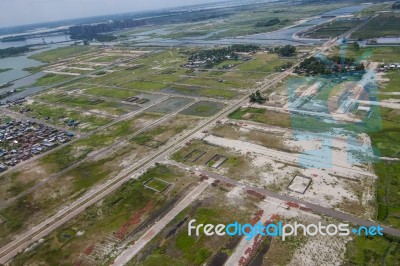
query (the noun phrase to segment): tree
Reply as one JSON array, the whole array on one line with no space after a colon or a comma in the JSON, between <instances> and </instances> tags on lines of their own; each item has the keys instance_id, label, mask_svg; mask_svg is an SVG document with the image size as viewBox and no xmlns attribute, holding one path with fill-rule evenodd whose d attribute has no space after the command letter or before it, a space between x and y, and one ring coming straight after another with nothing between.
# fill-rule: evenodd
<instances>
[{"instance_id":1,"label":"tree","mask_svg":"<svg viewBox=\"0 0 400 266\"><path fill-rule=\"evenodd\" d=\"M360 50L360 46L358 42L353 42L352 46L355 51L356 51Z\"/></svg>"},{"instance_id":2,"label":"tree","mask_svg":"<svg viewBox=\"0 0 400 266\"><path fill-rule=\"evenodd\" d=\"M261 92L258 89L256 92L251 94L250 97L250 102L252 103L256 103L260 104L264 103L267 99L266 97L262 96Z\"/></svg>"},{"instance_id":3,"label":"tree","mask_svg":"<svg viewBox=\"0 0 400 266\"><path fill-rule=\"evenodd\" d=\"M280 56L285 57L289 57L295 55L296 51L296 47L295 47L291 45L286 45L283 47L278 48L277 52Z\"/></svg>"}]
</instances>

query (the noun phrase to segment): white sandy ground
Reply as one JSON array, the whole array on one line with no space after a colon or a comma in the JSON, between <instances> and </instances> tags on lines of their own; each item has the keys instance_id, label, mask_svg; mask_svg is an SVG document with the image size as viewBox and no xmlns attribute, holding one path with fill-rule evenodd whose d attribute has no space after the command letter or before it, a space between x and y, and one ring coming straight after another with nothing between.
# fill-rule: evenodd
<instances>
[{"instance_id":1,"label":"white sandy ground","mask_svg":"<svg viewBox=\"0 0 400 266\"><path fill-rule=\"evenodd\" d=\"M325 171L335 175L339 175L350 178L357 179L363 176L369 176L375 178L375 175L357 166L349 164L347 157L343 158L339 152L340 151L333 152L331 161L329 155L321 153L315 154L309 154L305 153L301 154L279 151L267 148L260 145L238 140L227 139L211 135L209 135L203 139L212 144L236 150L244 154L251 153L266 157L278 161L291 164L301 164L306 167L314 168L315 165L320 166L325 166Z\"/></svg>"},{"instance_id":2,"label":"white sandy ground","mask_svg":"<svg viewBox=\"0 0 400 266\"><path fill-rule=\"evenodd\" d=\"M298 167L299 156L303 156L307 160L320 160L317 155L308 154L288 153L269 149L262 146L239 140L231 140L209 135L203 139L212 144L235 150L240 153L247 156L251 156L253 165L256 172L256 180L243 180L242 182L247 183L280 191L285 194L317 204L327 207L338 208L339 204L345 201L349 201L354 202L365 207L366 211L363 216L367 218L372 217L374 211L368 206L375 196L373 183L374 184L376 178L375 174L355 164L360 162L349 162L347 155L348 148L353 146L359 150L368 150L370 142L368 136L362 134L354 144L350 144L340 138L334 139L329 143L332 154L332 160L335 164L329 165L322 169L313 167L304 168ZM311 178L312 182L305 194L301 194L286 189L295 175L302 175ZM318 149L325 145L321 139L312 139L311 135L309 140L286 140L286 142L298 148L303 151Z\"/></svg>"},{"instance_id":3,"label":"white sandy ground","mask_svg":"<svg viewBox=\"0 0 400 266\"><path fill-rule=\"evenodd\" d=\"M318 235L313 237L309 236L305 238L300 247L296 249L289 264L289 265L296 266L308 265L312 266L327 265L340 265L343 263L346 244L352 237L330 236L320 236ZM258 207L264 211L260 221L263 223L270 219L274 214L279 216L281 220L287 220L289 219L307 225L312 223L317 225L320 221L324 224L330 224L328 223L338 224L339 222L335 220L325 221L318 215L293 208L285 209L285 202L277 199L267 197L267 198L259 203ZM242 257L248 259L251 254L246 254L246 250L254 245L255 239L249 240L242 239L232 254L226 262L225 265L239 265L239 262ZM243 197L245 193L242 187L236 187L226 195L228 199L236 199L240 201ZM267 252L264 262L268 264L268 254Z\"/></svg>"},{"instance_id":4,"label":"white sandy ground","mask_svg":"<svg viewBox=\"0 0 400 266\"><path fill-rule=\"evenodd\" d=\"M358 100L357 102L361 104L366 105L379 106L394 109L400 109L400 102L399 100L391 99L390 100L376 101L368 101Z\"/></svg>"},{"instance_id":5,"label":"white sandy ground","mask_svg":"<svg viewBox=\"0 0 400 266\"><path fill-rule=\"evenodd\" d=\"M318 235L313 237L308 237L305 244L300 248L296 250L289 265L292 266L301 266L305 265L309 266L332 265L342 265L344 259L346 247L346 243L351 239L350 237L332 236L322 236ZM318 223L317 219L312 222L314 223Z\"/></svg>"}]
</instances>

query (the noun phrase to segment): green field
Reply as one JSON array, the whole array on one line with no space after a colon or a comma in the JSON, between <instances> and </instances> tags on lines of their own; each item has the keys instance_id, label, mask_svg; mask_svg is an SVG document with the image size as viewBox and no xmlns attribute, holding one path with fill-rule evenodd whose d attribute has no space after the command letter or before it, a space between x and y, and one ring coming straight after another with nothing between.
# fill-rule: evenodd
<instances>
[{"instance_id":1,"label":"green field","mask_svg":"<svg viewBox=\"0 0 400 266\"><path fill-rule=\"evenodd\" d=\"M113 115L121 115L138 109L138 107L126 104L121 103L117 101L113 101L112 99L108 100L96 99L86 98L82 96L76 97L78 96L73 96L61 94L45 94L37 98L44 102L55 105L59 105L63 107L70 108L78 108L84 110L99 110L103 111L108 114Z\"/></svg>"},{"instance_id":2,"label":"green field","mask_svg":"<svg viewBox=\"0 0 400 266\"><path fill-rule=\"evenodd\" d=\"M392 46L370 47L363 47L358 50L353 49L350 44L346 50L346 57L354 58L357 60L365 60L369 59L375 62L388 63L394 63L400 61L400 46ZM340 55L340 51L338 47L333 50L332 55Z\"/></svg>"},{"instance_id":3,"label":"green field","mask_svg":"<svg viewBox=\"0 0 400 266\"><path fill-rule=\"evenodd\" d=\"M92 87L84 90L85 94L107 97L113 98L124 99L131 97L132 97L138 94L138 92L133 91L125 89L118 89L103 87Z\"/></svg>"},{"instance_id":4,"label":"green field","mask_svg":"<svg viewBox=\"0 0 400 266\"><path fill-rule=\"evenodd\" d=\"M388 237L357 237L351 241L347 243L346 247L345 260L344 265L398 265L400 260L400 239L387 236Z\"/></svg>"},{"instance_id":5,"label":"green field","mask_svg":"<svg viewBox=\"0 0 400 266\"><path fill-rule=\"evenodd\" d=\"M369 21L368 23L352 34L352 38L362 39L366 39L382 37L400 37L400 15L397 13L381 13L375 18Z\"/></svg>"},{"instance_id":6,"label":"green field","mask_svg":"<svg viewBox=\"0 0 400 266\"><path fill-rule=\"evenodd\" d=\"M46 74L46 75L40 78L33 84L30 86L48 86L53 85L67 81L67 80L75 78L74 76L57 74Z\"/></svg>"},{"instance_id":7,"label":"green field","mask_svg":"<svg viewBox=\"0 0 400 266\"><path fill-rule=\"evenodd\" d=\"M377 184L377 201L378 207L377 220L386 223L396 228L400 228L400 191L399 187L400 181L400 163L396 162L389 163L385 162L379 162L374 164L374 168L376 173L379 177Z\"/></svg>"},{"instance_id":8,"label":"green field","mask_svg":"<svg viewBox=\"0 0 400 266\"><path fill-rule=\"evenodd\" d=\"M388 82L384 82L381 84L379 84L379 92L400 92L400 70L397 70L393 71L388 72L390 73L385 74L384 78L388 78L389 80Z\"/></svg>"},{"instance_id":9,"label":"green field","mask_svg":"<svg viewBox=\"0 0 400 266\"><path fill-rule=\"evenodd\" d=\"M177 94L187 95L192 96L197 96L214 98L223 99L231 99L237 96L239 94L238 93L232 90L226 90L215 88L203 88L188 86L176 85L172 85L172 86L164 89L163 91L166 92Z\"/></svg>"},{"instance_id":10,"label":"green field","mask_svg":"<svg viewBox=\"0 0 400 266\"><path fill-rule=\"evenodd\" d=\"M306 37L315 38L332 38L336 36L338 36L348 31L356 26L362 22L358 20L335 20L335 21L324 24L317 27L317 29L313 30L314 31L308 33Z\"/></svg>"},{"instance_id":11,"label":"green field","mask_svg":"<svg viewBox=\"0 0 400 266\"><path fill-rule=\"evenodd\" d=\"M93 47L87 46L79 46L73 45L71 46L65 47L47 51L37 54L31 55L29 58L33 59L47 63L51 63L56 62L59 60L77 56L79 56L86 52L92 51L96 51L98 49Z\"/></svg>"},{"instance_id":12,"label":"green field","mask_svg":"<svg viewBox=\"0 0 400 266\"><path fill-rule=\"evenodd\" d=\"M255 122L262 123L274 126L278 126L288 128L291 126L290 120L290 116L287 114L269 111L265 109L249 108L240 108L228 115L230 119L245 120L250 120Z\"/></svg>"},{"instance_id":13,"label":"green field","mask_svg":"<svg viewBox=\"0 0 400 266\"><path fill-rule=\"evenodd\" d=\"M208 117L213 115L220 111L224 106L224 105L220 103L212 102L201 101L197 103L182 111L181 114L199 116L204 117Z\"/></svg>"}]
</instances>

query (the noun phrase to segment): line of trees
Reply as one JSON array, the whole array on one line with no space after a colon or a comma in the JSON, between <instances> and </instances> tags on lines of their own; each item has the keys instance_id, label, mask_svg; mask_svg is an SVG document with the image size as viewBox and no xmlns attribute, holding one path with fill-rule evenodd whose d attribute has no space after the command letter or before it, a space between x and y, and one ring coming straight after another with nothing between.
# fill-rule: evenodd
<instances>
[{"instance_id":1,"label":"line of trees","mask_svg":"<svg viewBox=\"0 0 400 266\"><path fill-rule=\"evenodd\" d=\"M274 48L274 52L278 54L279 56L284 57L290 57L295 55L296 53L296 47L291 45L286 45L282 47L278 47Z\"/></svg>"},{"instance_id":2,"label":"line of trees","mask_svg":"<svg viewBox=\"0 0 400 266\"><path fill-rule=\"evenodd\" d=\"M213 49L203 50L193 53L188 56L188 60L193 62L196 61L205 61L203 67L207 68L211 68L215 65L217 65L228 59L233 60L239 60L239 52L243 52L250 53L258 51L261 47L254 45L233 45L231 46L217 49Z\"/></svg>"},{"instance_id":3,"label":"line of trees","mask_svg":"<svg viewBox=\"0 0 400 266\"><path fill-rule=\"evenodd\" d=\"M365 71L365 66L361 63L355 62L354 58L343 58L339 56L333 56L329 57L327 61L322 61L321 59L314 57L307 58L303 61L295 69L295 73L319 74L329 74L341 72L356 71Z\"/></svg>"},{"instance_id":4,"label":"line of trees","mask_svg":"<svg viewBox=\"0 0 400 266\"><path fill-rule=\"evenodd\" d=\"M392 9L400 9L400 1L396 1L394 4L393 2Z\"/></svg>"},{"instance_id":5,"label":"line of trees","mask_svg":"<svg viewBox=\"0 0 400 266\"><path fill-rule=\"evenodd\" d=\"M30 46L23 46L21 47L11 47L3 49L0 49L0 58L2 58L14 56L20 55L29 51L30 51Z\"/></svg>"}]
</instances>

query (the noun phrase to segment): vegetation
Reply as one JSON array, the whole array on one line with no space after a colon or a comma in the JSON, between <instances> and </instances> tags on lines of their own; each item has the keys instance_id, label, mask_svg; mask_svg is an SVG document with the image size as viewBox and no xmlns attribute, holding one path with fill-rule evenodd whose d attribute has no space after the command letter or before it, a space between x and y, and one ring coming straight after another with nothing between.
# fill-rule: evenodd
<instances>
[{"instance_id":1,"label":"vegetation","mask_svg":"<svg viewBox=\"0 0 400 266\"><path fill-rule=\"evenodd\" d=\"M358 42L353 42L352 46L353 50L358 51L360 50L360 46Z\"/></svg>"},{"instance_id":2,"label":"vegetation","mask_svg":"<svg viewBox=\"0 0 400 266\"><path fill-rule=\"evenodd\" d=\"M86 46L70 45L72 46L64 47L60 48L43 52L38 54L31 55L29 58L33 59L47 63L57 62L59 60L79 55L83 55L81 54L97 48L93 48Z\"/></svg>"},{"instance_id":3,"label":"vegetation","mask_svg":"<svg viewBox=\"0 0 400 266\"><path fill-rule=\"evenodd\" d=\"M271 19L267 21L261 21L256 23L255 26L256 27L267 27L272 26L276 24L280 23L280 19L276 18L272 19Z\"/></svg>"},{"instance_id":4,"label":"vegetation","mask_svg":"<svg viewBox=\"0 0 400 266\"><path fill-rule=\"evenodd\" d=\"M275 71L278 72L284 71L292 67L293 65L293 63L291 62L287 62L279 66L277 66L275 67Z\"/></svg>"},{"instance_id":5,"label":"vegetation","mask_svg":"<svg viewBox=\"0 0 400 266\"><path fill-rule=\"evenodd\" d=\"M400 228L400 195L399 191L400 179L400 163L396 162L378 162L374 164L374 169L379 178L377 182L377 203L378 207L377 220L388 224L395 227Z\"/></svg>"},{"instance_id":6,"label":"vegetation","mask_svg":"<svg viewBox=\"0 0 400 266\"><path fill-rule=\"evenodd\" d=\"M0 68L0 73L5 72L12 70L12 68Z\"/></svg>"},{"instance_id":7,"label":"vegetation","mask_svg":"<svg viewBox=\"0 0 400 266\"><path fill-rule=\"evenodd\" d=\"M196 62L205 62L198 65L207 68L211 68L223 62L228 59L231 60L235 60L235 61L239 60L239 56L238 52L244 52L249 53L258 51L261 47L254 45L233 45L233 46L217 49L202 50L198 52L195 52L189 55L188 60L193 63Z\"/></svg>"},{"instance_id":8,"label":"vegetation","mask_svg":"<svg viewBox=\"0 0 400 266\"><path fill-rule=\"evenodd\" d=\"M369 21L368 23L352 34L352 38L365 39L375 38L382 37L395 37L400 36L400 15L395 13L380 13L379 16Z\"/></svg>"},{"instance_id":9,"label":"vegetation","mask_svg":"<svg viewBox=\"0 0 400 266\"><path fill-rule=\"evenodd\" d=\"M234 119L243 120L249 120L261 123L288 128L291 126L290 119L290 115L271 111L267 111L266 109L252 108L240 108L230 114L229 113L229 118Z\"/></svg>"},{"instance_id":10,"label":"vegetation","mask_svg":"<svg viewBox=\"0 0 400 266\"><path fill-rule=\"evenodd\" d=\"M388 236L378 237L380 236L370 237L366 237L360 236L355 238L351 241L347 243L345 257L346 265L397 265L400 260L400 239Z\"/></svg>"},{"instance_id":11,"label":"vegetation","mask_svg":"<svg viewBox=\"0 0 400 266\"><path fill-rule=\"evenodd\" d=\"M362 47L358 50L352 49L346 49L346 56L352 58L356 58L357 61L364 60L369 60L377 62L396 63L400 61L400 46L377 46L375 47ZM341 56L339 47L336 47L333 51L331 55Z\"/></svg>"},{"instance_id":12,"label":"vegetation","mask_svg":"<svg viewBox=\"0 0 400 266\"><path fill-rule=\"evenodd\" d=\"M295 73L319 74L330 74L339 72L358 71L363 71L366 67L361 63L356 62L354 58L342 58L338 56L327 57L327 61L320 58L314 57L307 58L303 61L295 69Z\"/></svg>"},{"instance_id":13,"label":"vegetation","mask_svg":"<svg viewBox=\"0 0 400 266\"><path fill-rule=\"evenodd\" d=\"M280 47L275 49L275 52L278 53L279 56L286 57L294 56L296 52L296 47L291 45L286 45L282 47Z\"/></svg>"},{"instance_id":14,"label":"vegetation","mask_svg":"<svg viewBox=\"0 0 400 266\"><path fill-rule=\"evenodd\" d=\"M0 42L1 41L2 42L10 42L25 41L26 39L26 37L24 36L11 36L9 37L5 37L1 38Z\"/></svg>"},{"instance_id":15,"label":"vegetation","mask_svg":"<svg viewBox=\"0 0 400 266\"><path fill-rule=\"evenodd\" d=\"M315 29L311 31L306 33L307 37L314 38L332 38L340 35L348 31L356 26L361 23L361 20L355 20L353 19L349 20L345 20L341 19L343 20L336 20L332 22L326 23L319 26Z\"/></svg>"},{"instance_id":16,"label":"vegetation","mask_svg":"<svg viewBox=\"0 0 400 266\"><path fill-rule=\"evenodd\" d=\"M254 93L253 93L249 96L250 100L251 103L255 103L262 104L267 100L267 98L263 96L259 90L258 90Z\"/></svg>"},{"instance_id":17,"label":"vegetation","mask_svg":"<svg viewBox=\"0 0 400 266\"><path fill-rule=\"evenodd\" d=\"M66 80L70 79L74 78L68 75L62 75L50 73L42 77L37 80L32 86L47 86L52 85L63 82L68 81Z\"/></svg>"},{"instance_id":18,"label":"vegetation","mask_svg":"<svg viewBox=\"0 0 400 266\"><path fill-rule=\"evenodd\" d=\"M4 58L13 56L17 56L25 53L29 51L30 51L30 46L24 46L20 47L11 47L3 49L0 49L0 58Z\"/></svg>"}]
</instances>

